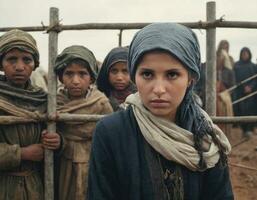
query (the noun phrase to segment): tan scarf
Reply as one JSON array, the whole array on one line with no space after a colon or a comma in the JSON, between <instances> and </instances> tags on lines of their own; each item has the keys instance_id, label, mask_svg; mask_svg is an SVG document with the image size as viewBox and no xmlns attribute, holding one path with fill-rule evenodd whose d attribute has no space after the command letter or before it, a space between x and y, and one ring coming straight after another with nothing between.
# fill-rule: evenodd
<instances>
[{"instance_id":1,"label":"tan scarf","mask_svg":"<svg viewBox=\"0 0 257 200\"><path fill-rule=\"evenodd\" d=\"M91 85L89 88L85 97L77 100L70 100L68 97L68 95L66 89L62 88L61 87L58 91L57 101L58 103L58 107L57 111L60 113L72 113L76 111L85 107L88 107L92 105L96 102L100 100L100 99L104 99L104 95L97 90L95 86Z\"/></svg>"},{"instance_id":2,"label":"tan scarf","mask_svg":"<svg viewBox=\"0 0 257 200\"><path fill-rule=\"evenodd\" d=\"M200 158L198 153L194 146L193 134L190 132L176 125L175 123L153 115L144 107L138 93L134 93L127 97L126 103L131 105L138 124L141 131L143 135L146 140L154 149L168 160L173 161L182 165L193 171L201 171L198 165ZM204 147L203 157L205 161L208 168L213 168L218 161L220 157L219 153L219 149L212 140L211 136L206 135L203 142L203 149ZM206 118L213 124L213 128L224 149L226 154L227 154L231 151L231 147L229 142L225 135L211 120L207 113L202 110Z\"/></svg>"},{"instance_id":3,"label":"tan scarf","mask_svg":"<svg viewBox=\"0 0 257 200\"><path fill-rule=\"evenodd\" d=\"M5 100L1 99L0 100L0 110L2 110L11 115L12 116L18 117L22 117L22 118L30 120L30 119L36 122L36 121L41 119L41 118L45 116L41 113L37 111L29 111L24 109L20 107L18 107L13 104L12 104Z\"/></svg>"}]
</instances>

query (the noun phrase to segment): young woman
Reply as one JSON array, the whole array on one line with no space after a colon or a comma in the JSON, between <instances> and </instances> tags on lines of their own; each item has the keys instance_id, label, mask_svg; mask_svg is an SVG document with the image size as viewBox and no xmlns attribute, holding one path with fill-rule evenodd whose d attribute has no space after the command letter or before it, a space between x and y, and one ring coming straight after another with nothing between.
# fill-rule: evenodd
<instances>
[{"instance_id":1,"label":"young woman","mask_svg":"<svg viewBox=\"0 0 257 200\"><path fill-rule=\"evenodd\" d=\"M57 109L59 113L92 114L107 114L112 112L112 108L106 96L98 90L93 85L96 75L96 60L92 52L88 49L86 47L74 45L67 48L56 58L55 71L65 88L60 88L57 99L58 109ZM85 199L86 194L87 182L88 162L90 153L92 134L95 127L95 122L69 122L57 124L58 130L64 137L64 145L62 154L60 160L59 175L59 200L72 199Z\"/></svg>"},{"instance_id":2,"label":"young woman","mask_svg":"<svg viewBox=\"0 0 257 200\"><path fill-rule=\"evenodd\" d=\"M97 86L99 90L105 93L105 94L109 99L114 111L119 110L124 108L124 104L126 97L132 93L136 92L136 89L133 83L131 82L130 77L127 66L128 47L118 47L113 49L108 53L108 54L105 59L98 75L97 82Z\"/></svg>"},{"instance_id":3,"label":"young woman","mask_svg":"<svg viewBox=\"0 0 257 200\"><path fill-rule=\"evenodd\" d=\"M194 101L191 93L195 83L199 78L200 52L198 41L195 34L189 29L179 24L167 23L155 23L147 26L137 33L131 43L129 51L128 62L131 78L138 88L138 92L129 96L125 102L129 105L125 111L116 113L101 120L97 125L93 140L89 171L88 200L98 199L113 200L153 200L175 199L206 200L223 200L233 199L233 195L229 175L229 171L227 163L227 155L231 149L229 142L221 130L213 124L210 118Z\"/></svg>"}]
</instances>

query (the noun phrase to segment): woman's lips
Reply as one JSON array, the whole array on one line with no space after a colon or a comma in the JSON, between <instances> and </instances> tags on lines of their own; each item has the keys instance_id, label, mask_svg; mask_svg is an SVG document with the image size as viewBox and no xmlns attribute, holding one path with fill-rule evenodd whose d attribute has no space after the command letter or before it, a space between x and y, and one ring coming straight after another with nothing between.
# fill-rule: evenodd
<instances>
[{"instance_id":1,"label":"woman's lips","mask_svg":"<svg viewBox=\"0 0 257 200\"><path fill-rule=\"evenodd\" d=\"M167 107L169 104L169 102L165 100L159 99L155 99L157 100L152 100L150 101L150 105L153 107L159 107L157 108Z\"/></svg>"}]
</instances>

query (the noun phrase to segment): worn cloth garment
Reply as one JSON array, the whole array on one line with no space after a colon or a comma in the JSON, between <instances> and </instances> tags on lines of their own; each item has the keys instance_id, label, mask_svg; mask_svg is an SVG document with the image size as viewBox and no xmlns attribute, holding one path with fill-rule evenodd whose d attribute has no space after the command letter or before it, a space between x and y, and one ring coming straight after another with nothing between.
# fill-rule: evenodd
<instances>
[{"instance_id":1,"label":"worn cloth garment","mask_svg":"<svg viewBox=\"0 0 257 200\"><path fill-rule=\"evenodd\" d=\"M93 131L95 127L96 122L66 122L64 123L58 123L57 129L63 136L65 142L63 152L60 159L59 180L59 199L62 200L81 199L85 199L86 195L87 182L88 170L88 164L91 146L92 137ZM61 89L57 97L58 109L57 108L58 113L91 114L108 114L112 112L112 108L104 94L97 90L95 86L90 86L88 91L86 97L79 100L69 100L66 89Z\"/></svg>"},{"instance_id":2,"label":"worn cloth garment","mask_svg":"<svg viewBox=\"0 0 257 200\"><path fill-rule=\"evenodd\" d=\"M159 153L168 160L173 161L180 164L193 171L201 170L198 164L200 159L197 151L194 146L193 134L191 132L179 127L174 123L158 117L150 113L143 105L138 93L136 93L131 95L127 97L126 103L132 105L133 111L135 116L141 132L148 143ZM219 152L219 148L215 145L210 136L205 136L203 146L204 151L203 155L206 162L207 168L211 168L215 166L218 162L220 157ZM230 144L228 140L224 134L217 126L213 124L209 116L202 109L202 111L207 119L213 126L215 133L222 144L224 149L227 154L230 152L231 148Z\"/></svg>"},{"instance_id":3,"label":"worn cloth garment","mask_svg":"<svg viewBox=\"0 0 257 200\"><path fill-rule=\"evenodd\" d=\"M217 75L216 90L217 94L216 101L216 115L219 116L232 116L234 115L233 111L232 100L230 93L225 90L235 85L235 78L231 60L228 53L223 49L221 49L217 51L217 63L216 61L217 66L216 67L217 71ZM217 124L228 137L231 133L232 129L232 125L230 124Z\"/></svg>"},{"instance_id":4,"label":"worn cloth garment","mask_svg":"<svg viewBox=\"0 0 257 200\"><path fill-rule=\"evenodd\" d=\"M136 92L137 90L134 84L132 83L130 83L128 87L125 90L121 91L112 90L108 98L109 98L110 104L111 104L114 111L117 111L125 109L126 107L125 101L128 95L129 96L131 94Z\"/></svg>"},{"instance_id":5,"label":"worn cloth garment","mask_svg":"<svg viewBox=\"0 0 257 200\"><path fill-rule=\"evenodd\" d=\"M236 83L238 84L242 81L256 74L257 74L257 67L251 60L252 55L251 54L250 49L245 47L244 49L243 47L240 53L240 60L235 63L234 70L236 78ZM257 95L255 95L241 102L234 105L235 114L236 116L257 115L257 108L256 104L257 100ZM237 88L235 92L235 100L243 97L249 94L245 92L244 88L246 87L250 87L252 91L253 92L257 90L257 78L254 79L245 83ZM244 51L248 52L249 56L249 59L245 61L242 58L242 52ZM241 127L246 131L251 131L252 127L252 125L250 125L246 124Z\"/></svg>"},{"instance_id":6,"label":"worn cloth garment","mask_svg":"<svg viewBox=\"0 0 257 200\"><path fill-rule=\"evenodd\" d=\"M227 91L225 89L225 91L218 93L216 99L216 115L219 116L225 116L230 117L234 116L233 106L232 103L231 94ZM232 124L227 124L217 123L217 124L222 131L226 134L226 135L230 140L233 136L232 129Z\"/></svg>"},{"instance_id":7,"label":"worn cloth garment","mask_svg":"<svg viewBox=\"0 0 257 200\"><path fill-rule=\"evenodd\" d=\"M109 73L111 68L115 63L119 62L123 62L127 63L128 55L128 48L126 47L116 47L111 50L106 57L99 72L98 77L96 82L98 89L104 93L109 99L114 111L118 111L119 110L124 109L124 103L127 96L137 91L135 86L131 81L129 84L127 88L122 91L118 91L114 90L109 81Z\"/></svg>"},{"instance_id":8,"label":"worn cloth garment","mask_svg":"<svg viewBox=\"0 0 257 200\"><path fill-rule=\"evenodd\" d=\"M1 36L0 39L0 63L2 63L3 56L9 51L15 48L17 48L23 51L25 51L31 53L33 56L35 64L35 68L37 68L39 65L39 53L38 51L36 42L32 36L28 33L17 29L12 29L14 30L9 31ZM0 65L0 71L2 67Z\"/></svg>"},{"instance_id":9,"label":"worn cloth garment","mask_svg":"<svg viewBox=\"0 0 257 200\"><path fill-rule=\"evenodd\" d=\"M164 173L161 169L161 165L158 161L161 155L152 148L145 140L141 132L136 119L134 115L132 107L129 106L125 111L117 112L101 120L97 125L94 135L91 154L89 172L88 200L152 200L172 200L168 197L166 185L162 182L164 178ZM182 166L181 167L184 183L184 200L233 200L233 195L231 185L229 178L229 171L227 166L223 168L217 163L216 166L201 172L194 172ZM175 162L169 161L170 165L177 166ZM151 149L148 154L146 148Z\"/></svg>"},{"instance_id":10,"label":"worn cloth garment","mask_svg":"<svg viewBox=\"0 0 257 200\"><path fill-rule=\"evenodd\" d=\"M1 125L0 128L0 199L9 200L26 200L43 199L43 185L41 169L43 164L39 162L21 160L21 148L30 145L40 143L42 129L43 127L41 123L32 122L32 123L9 125ZM33 86L28 82L26 85L25 89L16 88L9 85L4 76L0 76L0 115L5 116L15 116L27 118L37 119L37 117L46 112L47 95L42 89Z\"/></svg>"},{"instance_id":11,"label":"worn cloth garment","mask_svg":"<svg viewBox=\"0 0 257 200\"><path fill-rule=\"evenodd\" d=\"M97 64L96 59L93 53L87 48L83 46L78 45L74 45L64 49L61 54L57 56L55 63L54 69L57 74L61 71L65 69L68 65L69 63L75 59L80 59L84 61L89 64L90 69L90 73L91 77L95 80L97 71Z\"/></svg>"}]
</instances>

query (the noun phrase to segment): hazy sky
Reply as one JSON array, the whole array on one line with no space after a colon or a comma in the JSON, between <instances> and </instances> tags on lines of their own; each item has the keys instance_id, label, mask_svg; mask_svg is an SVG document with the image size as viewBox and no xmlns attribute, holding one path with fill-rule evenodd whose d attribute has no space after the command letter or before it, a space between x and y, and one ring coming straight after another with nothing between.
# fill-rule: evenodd
<instances>
[{"instance_id":1,"label":"hazy sky","mask_svg":"<svg viewBox=\"0 0 257 200\"><path fill-rule=\"evenodd\" d=\"M200 20L206 21L206 0L112 0L94 0L90 1L80 0L44 0L40 1L34 0L0 0L0 27L31 26L40 26L42 21L47 26L49 22L49 7L55 7L59 8L59 15L62 24L67 25L84 23L131 22L196 22ZM66 47L75 44L84 45L93 51L97 59L102 61L108 52L114 47L118 45L118 31L108 30L82 30L78 31L64 31L59 34L58 49L59 53ZM216 17L219 18L224 15L225 20L232 21L253 21L257 22L257 0L216 0ZM257 29L219 29L217 31L217 44L222 39L227 39L230 43L230 53L236 61L238 59L240 49L245 46L249 47L253 55L252 61L256 63L257 53ZM46 70L48 67L48 34L41 32L31 32L37 41L41 58L41 64ZM202 55L202 61L205 61L205 46L206 34L205 30L194 30L197 34L200 42ZM123 32L123 45L129 44L136 30Z\"/></svg>"}]
</instances>

